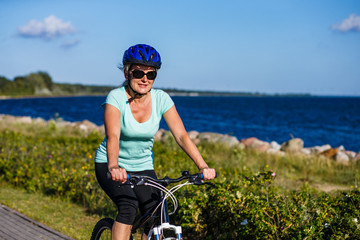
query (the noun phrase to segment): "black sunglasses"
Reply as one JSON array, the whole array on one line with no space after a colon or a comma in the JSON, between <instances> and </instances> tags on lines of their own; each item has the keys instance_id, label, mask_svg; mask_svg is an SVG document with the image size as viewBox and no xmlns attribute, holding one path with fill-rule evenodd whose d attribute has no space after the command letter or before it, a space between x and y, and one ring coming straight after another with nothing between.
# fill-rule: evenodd
<instances>
[{"instance_id":1,"label":"black sunglasses","mask_svg":"<svg viewBox=\"0 0 360 240\"><path fill-rule=\"evenodd\" d=\"M135 70L132 71L132 73L133 77L139 79L143 78L144 75L146 75L147 79L150 80L154 80L156 78L157 74L157 72L155 71L150 71L146 73L143 71L135 69Z\"/></svg>"}]
</instances>

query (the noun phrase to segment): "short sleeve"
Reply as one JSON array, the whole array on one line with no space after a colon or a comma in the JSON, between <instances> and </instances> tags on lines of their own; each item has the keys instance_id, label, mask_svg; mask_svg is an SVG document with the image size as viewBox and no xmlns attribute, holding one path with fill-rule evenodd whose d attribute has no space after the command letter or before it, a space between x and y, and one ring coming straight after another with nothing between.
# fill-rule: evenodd
<instances>
[{"instance_id":1,"label":"short sleeve","mask_svg":"<svg viewBox=\"0 0 360 240\"><path fill-rule=\"evenodd\" d=\"M121 111L122 111L121 103L120 98L121 100L121 94L120 89L115 89L111 91L110 91L105 101L102 105L103 110L105 108L105 104L109 104L115 107Z\"/></svg>"},{"instance_id":2,"label":"short sleeve","mask_svg":"<svg viewBox=\"0 0 360 240\"><path fill-rule=\"evenodd\" d=\"M161 90L161 95L160 93L161 99L161 107L160 105L161 112L160 110L161 115L162 115L171 108L174 104L173 100L171 98L168 93L165 92Z\"/></svg>"}]
</instances>

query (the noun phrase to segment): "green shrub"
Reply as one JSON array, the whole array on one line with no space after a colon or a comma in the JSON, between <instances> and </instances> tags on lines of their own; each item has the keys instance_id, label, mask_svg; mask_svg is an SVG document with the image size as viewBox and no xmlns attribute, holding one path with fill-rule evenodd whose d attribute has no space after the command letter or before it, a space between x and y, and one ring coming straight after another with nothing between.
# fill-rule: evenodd
<instances>
[{"instance_id":1,"label":"green shrub","mask_svg":"<svg viewBox=\"0 0 360 240\"><path fill-rule=\"evenodd\" d=\"M198 147L207 162L218 171L215 188L188 186L181 189L176 193L180 204L179 212L171 216L176 223L181 223L184 229L184 235L188 240L196 236L201 239L360 239L360 194L356 185L352 190L335 193L320 192L311 187L312 181L328 179L328 174L320 175L315 179L309 174L307 182L302 180L307 163L302 163L302 159L295 156L287 157L275 157L214 144L203 144ZM34 126L24 133L8 129L0 130L0 179L33 192L38 191L68 199L83 205L91 212L113 217L116 211L112 203L99 187L95 177L93 160L95 152L103 137L97 131L87 134L74 131L67 132L63 129L50 124L36 131ZM188 170L193 173L197 171L196 167L170 137L167 143L155 142L154 147L155 164L159 177L168 176L177 177L181 170ZM350 174L342 174L358 171L358 166L340 167L332 163L328 163L332 169L327 170L346 177L344 180L349 186L358 180ZM282 187L285 179L299 185L295 188ZM299 164L297 170L291 170L296 161ZM311 171L319 171L320 165Z\"/></svg>"}]
</instances>

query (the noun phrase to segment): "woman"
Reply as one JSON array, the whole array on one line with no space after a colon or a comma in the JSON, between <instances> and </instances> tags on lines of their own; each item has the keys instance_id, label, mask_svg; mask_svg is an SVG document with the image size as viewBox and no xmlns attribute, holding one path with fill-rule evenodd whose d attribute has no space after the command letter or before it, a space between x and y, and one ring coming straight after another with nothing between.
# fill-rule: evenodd
<instances>
[{"instance_id":1,"label":"woman","mask_svg":"<svg viewBox=\"0 0 360 240\"><path fill-rule=\"evenodd\" d=\"M164 118L177 143L189 156L203 174L206 181L215 178L215 170L209 168L196 147L189 137L177 112L173 102L167 93L161 90L152 89L153 84L161 65L161 59L159 54L153 47L143 44L136 44L125 51L123 58L123 65L126 81L123 87L112 90L108 95L103 106L105 110L104 117L106 137L97 150L95 158L95 169L97 178L100 185L118 207L118 214L112 230L112 239L129 239L132 225L135 219L138 207L144 213L158 202L158 192L150 187L144 186L132 188L128 185L119 186L119 182L125 184L128 172L157 177L154 171L152 150L155 133L159 130L160 117ZM142 239L146 239L151 223L144 230ZM111 179L107 179L107 172L111 173Z\"/></svg>"}]
</instances>

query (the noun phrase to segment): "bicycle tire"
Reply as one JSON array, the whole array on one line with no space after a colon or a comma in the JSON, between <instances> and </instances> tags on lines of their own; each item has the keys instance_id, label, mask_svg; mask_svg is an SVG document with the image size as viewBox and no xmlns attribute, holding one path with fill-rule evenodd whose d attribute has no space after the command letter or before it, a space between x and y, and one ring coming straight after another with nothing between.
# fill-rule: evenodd
<instances>
[{"instance_id":1,"label":"bicycle tire","mask_svg":"<svg viewBox=\"0 0 360 240\"><path fill-rule=\"evenodd\" d=\"M95 226L94 228L91 236L91 240L111 240L111 237L112 227L114 223L114 220L111 218L104 218L100 220L99 220ZM133 238L131 235L129 240L133 240Z\"/></svg>"},{"instance_id":2,"label":"bicycle tire","mask_svg":"<svg viewBox=\"0 0 360 240\"><path fill-rule=\"evenodd\" d=\"M92 233L91 238L91 240L99 240L104 239L104 240L108 239L111 240L111 235L112 227L114 223L114 220L110 218L104 218L100 220L99 220L95 226Z\"/></svg>"},{"instance_id":3,"label":"bicycle tire","mask_svg":"<svg viewBox=\"0 0 360 240\"><path fill-rule=\"evenodd\" d=\"M173 237L168 238L160 237L161 240L177 240L177 238ZM152 240L156 240L154 236L151 236L150 240L151 239Z\"/></svg>"}]
</instances>

